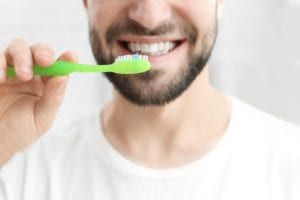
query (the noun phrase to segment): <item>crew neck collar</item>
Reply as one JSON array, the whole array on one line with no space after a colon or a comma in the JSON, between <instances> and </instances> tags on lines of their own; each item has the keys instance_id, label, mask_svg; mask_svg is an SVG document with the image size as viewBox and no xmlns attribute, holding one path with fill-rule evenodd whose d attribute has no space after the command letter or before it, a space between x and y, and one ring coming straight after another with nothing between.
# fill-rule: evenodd
<instances>
[{"instance_id":1,"label":"crew neck collar","mask_svg":"<svg viewBox=\"0 0 300 200\"><path fill-rule=\"evenodd\" d=\"M102 158L107 164L124 173L130 174L138 177L152 179L167 179L178 178L188 176L204 170L209 166L215 165L219 165L226 160L228 154L232 146L231 141L232 135L237 131L233 130L238 126L235 124L236 112L235 106L236 106L238 100L230 96L226 96L226 97L230 103L231 110L229 123L225 132L214 147L208 152L204 155L197 159L193 161L183 165L177 167L164 169L156 169L141 165L128 159L114 148L107 138L103 132L103 128L101 122L100 116L98 112L93 113L90 120L92 128L92 141L95 145L96 149L102 156Z\"/></svg>"}]
</instances>

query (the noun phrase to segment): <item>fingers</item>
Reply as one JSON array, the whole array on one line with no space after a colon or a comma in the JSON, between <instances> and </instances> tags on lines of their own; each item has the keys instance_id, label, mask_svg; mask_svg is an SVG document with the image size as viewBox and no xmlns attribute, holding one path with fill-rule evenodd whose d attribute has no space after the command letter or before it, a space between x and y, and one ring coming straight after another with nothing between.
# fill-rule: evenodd
<instances>
[{"instance_id":1,"label":"fingers","mask_svg":"<svg viewBox=\"0 0 300 200\"><path fill-rule=\"evenodd\" d=\"M40 100L37 103L35 108L35 112L37 129L39 133L43 133L51 127L57 113L62 102L64 95L66 87L68 81L68 77L64 76L65 77L55 77L48 80L45 89L44 93ZM51 120L49 122L49 119L53 119Z\"/></svg>"},{"instance_id":2,"label":"fingers","mask_svg":"<svg viewBox=\"0 0 300 200\"><path fill-rule=\"evenodd\" d=\"M63 53L59 58L59 60L67 61L72 62L78 62L78 53L74 51L67 51Z\"/></svg>"},{"instance_id":3,"label":"fingers","mask_svg":"<svg viewBox=\"0 0 300 200\"><path fill-rule=\"evenodd\" d=\"M0 83L5 82L6 73L6 69L8 65L12 66L18 79L22 81L28 81L32 79L33 75L33 69L32 71L33 64L37 64L42 67L47 67L52 65L55 61L55 55L54 51L48 44L44 43L39 43L29 46L25 40L21 39L14 39L10 44L4 53L0 53ZM78 54L73 51L68 51L64 53L58 58L61 60L73 62L78 62Z\"/></svg>"},{"instance_id":4,"label":"fingers","mask_svg":"<svg viewBox=\"0 0 300 200\"><path fill-rule=\"evenodd\" d=\"M59 59L60 60L72 62L78 62L78 53L74 51L67 51L63 53L59 56L58 60ZM51 78L52 77L42 77L42 81L46 84ZM66 76L65 78L67 78Z\"/></svg>"},{"instance_id":5,"label":"fingers","mask_svg":"<svg viewBox=\"0 0 300 200\"><path fill-rule=\"evenodd\" d=\"M6 60L4 52L2 52L4 53L0 52L0 83L3 83L5 81L6 77L6 69L7 63L6 65Z\"/></svg>"},{"instance_id":6,"label":"fingers","mask_svg":"<svg viewBox=\"0 0 300 200\"><path fill-rule=\"evenodd\" d=\"M55 61L55 55L54 51L48 44L44 43L38 43L30 47L31 51L33 56L34 62L42 67L46 67L52 65Z\"/></svg>"},{"instance_id":7,"label":"fingers","mask_svg":"<svg viewBox=\"0 0 300 200\"><path fill-rule=\"evenodd\" d=\"M23 81L27 81L31 79L32 77L32 67L33 61L31 51L26 41L25 41L21 39L14 39L8 47L5 53L8 61L12 62L7 64L12 64L14 67L15 72L18 78Z\"/></svg>"},{"instance_id":8,"label":"fingers","mask_svg":"<svg viewBox=\"0 0 300 200\"><path fill-rule=\"evenodd\" d=\"M34 62L42 67L46 67L52 65L55 61L55 56L54 51L48 44L42 43L37 43L30 47L25 40L21 39L15 39L9 45L5 52L4 60L0 56L0 67L5 63L13 66L16 74L19 79L23 81L27 81L32 79L33 75L32 68ZM0 72L0 81L2 81L1 76L1 69Z\"/></svg>"},{"instance_id":9,"label":"fingers","mask_svg":"<svg viewBox=\"0 0 300 200\"><path fill-rule=\"evenodd\" d=\"M68 76L62 76L60 77L55 77L51 78L47 77L43 77L43 80L45 84L45 89L44 94L40 100L38 102L36 106L35 114L37 122L40 125L37 128L39 132L42 132L52 126L53 121L45 120L46 119L54 119L63 100L67 83L68 83ZM67 51L62 54L59 58L59 60L62 60L72 62L77 62L78 60L78 55L76 52L72 51ZM47 122L47 124L44 123Z\"/></svg>"}]
</instances>

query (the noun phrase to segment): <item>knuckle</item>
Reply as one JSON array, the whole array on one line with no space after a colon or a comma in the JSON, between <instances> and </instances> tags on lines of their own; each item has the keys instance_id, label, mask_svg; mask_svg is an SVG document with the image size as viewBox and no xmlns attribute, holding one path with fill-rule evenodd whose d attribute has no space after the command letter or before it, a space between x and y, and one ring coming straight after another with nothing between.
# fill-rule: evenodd
<instances>
[{"instance_id":1,"label":"knuckle","mask_svg":"<svg viewBox=\"0 0 300 200\"><path fill-rule=\"evenodd\" d=\"M18 48L28 46L27 42L23 39L21 38L16 38L12 40L11 43L10 43L8 48L10 49L14 49L20 47Z\"/></svg>"},{"instance_id":2,"label":"knuckle","mask_svg":"<svg viewBox=\"0 0 300 200\"><path fill-rule=\"evenodd\" d=\"M36 43L32 46L40 47L45 48L43 47L50 48L50 45L48 43L42 42L38 42Z\"/></svg>"},{"instance_id":3,"label":"knuckle","mask_svg":"<svg viewBox=\"0 0 300 200\"><path fill-rule=\"evenodd\" d=\"M27 44L27 41L22 38L14 38L13 40L12 38L11 44Z\"/></svg>"},{"instance_id":4,"label":"knuckle","mask_svg":"<svg viewBox=\"0 0 300 200\"><path fill-rule=\"evenodd\" d=\"M17 65L23 64L30 65L32 64L32 57L31 52L26 49L20 49L16 50L10 54L12 59L12 64Z\"/></svg>"},{"instance_id":5,"label":"knuckle","mask_svg":"<svg viewBox=\"0 0 300 200\"><path fill-rule=\"evenodd\" d=\"M15 38L17 39L13 39L6 49L6 52L13 57L13 56L24 53L25 52L29 49L29 46L25 40L20 38Z\"/></svg>"},{"instance_id":6,"label":"knuckle","mask_svg":"<svg viewBox=\"0 0 300 200\"><path fill-rule=\"evenodd\" d=\"M54 59L54 50L50 47L51 46L45 43L38 43L34 45L31 48L33 52L34 57L37 58L45 58L45 57L47 58Z\"/></svg>"},{"instance_id":7,"label":"knuckle","mask_svg":"<svg viewBox=\"0 0 300 200\"><path fill-rule=\"evenodd\" d=\"M26 47L18 45L19 46L15 45L17 46L12 46L8 49L8 53L10 54L12 58L17 56L24 55L22 54L26 53Z\"/></svg>"},{"instance_id":8,"label":"knuckle","mask_svg":"<svg viewBox=\"0 0 300 200\"><path fill-rule=\"evenodd\" d=\"M54 51L49 45L45 44L38 44L38 45L32 48L32 52L35 63L36 63L43 67L50 66L55 60L55 56Z\"/></svg>"},{"instance_id":9,"label":"knuckle","mask_svg":"<svg viewBox=\"0 0 300 200\"><path fill-rule=\"evenodd\" d=\"M34 44L32 47L33 50L36 51L47 51L52 52L53 50L50 46L49 44L41 42Z\"/></svg>"}]
</instances>

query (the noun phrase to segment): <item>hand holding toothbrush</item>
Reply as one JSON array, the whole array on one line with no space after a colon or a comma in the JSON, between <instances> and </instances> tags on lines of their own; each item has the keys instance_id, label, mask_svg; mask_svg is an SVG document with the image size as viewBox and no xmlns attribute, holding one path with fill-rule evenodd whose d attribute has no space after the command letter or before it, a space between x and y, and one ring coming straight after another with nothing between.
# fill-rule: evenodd
<instances>
[{"instance_id":1,"label":"hand holding toothbrush","mask_svg":"<svg viewBox=\"0 0 300 200\"><path fill-rule=\"evenodd\" d=\"M139 55L124 55L117 58L114 63L107 65L100 65L78 64L76 52L67 52L61 55L58 61L55 61L53 49L46 44L41 43L30 46L23 39L17 39L12 41L6 50L0 54L0 166L8 160L13 154L29 145L43 134L51 127L63 98L67 81L66 75L75 72L88 73L111 72L124 75L136 74L145 72L150 70L151 66L147 56Z\"/></svg>"},{"instance_id":2,"label":"hand holding toothbrush","mask_svg":"<svg viewBox=\"0 0 300 200\"><path fill-rule=\"evenodd\" d=\"M32 68L35 63L45 68L55 63L54 50L46 44L40 43L30 46L23 39L15 39L10 44L0 55L0 166L6 162L18 151L26 147L32 143L37 139L51 127L60 106L62 102L68 78L67 76L49 77L33 76L33 72ZM73 62L77 62L77 53L69 51L62 54L58 59ZM16 76L11 78L6 77L7 65L14 66Z\"/></svg>"}]
</instances>

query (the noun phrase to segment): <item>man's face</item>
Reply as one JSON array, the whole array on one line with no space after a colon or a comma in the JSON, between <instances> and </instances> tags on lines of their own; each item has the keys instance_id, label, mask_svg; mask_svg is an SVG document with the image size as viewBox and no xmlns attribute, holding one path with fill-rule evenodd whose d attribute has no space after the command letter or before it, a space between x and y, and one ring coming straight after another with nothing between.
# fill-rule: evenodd
<instances>
[{"instance_id":1,"label":"man's face","mask_svg":"<svg viewBox=\"0 0 300 200\"><path fill-rule=\"evenodd\" d=\"M89 26L90 40L93 53L98 64L106 64L113 63L115 58L122 55L135 53L148 55L152 66L151 70L143 74L133 75L118 75L110 73L104 74L113 84L116 89L127 99L135 104L144 106L149 105L163 105L170 102L175 99L183 93L202 70L206 64L210 56L215 41L217 29L217 15L219 4L216 0L87 0L86 3L89 19Z\"/></svg>"}]
</instances>

